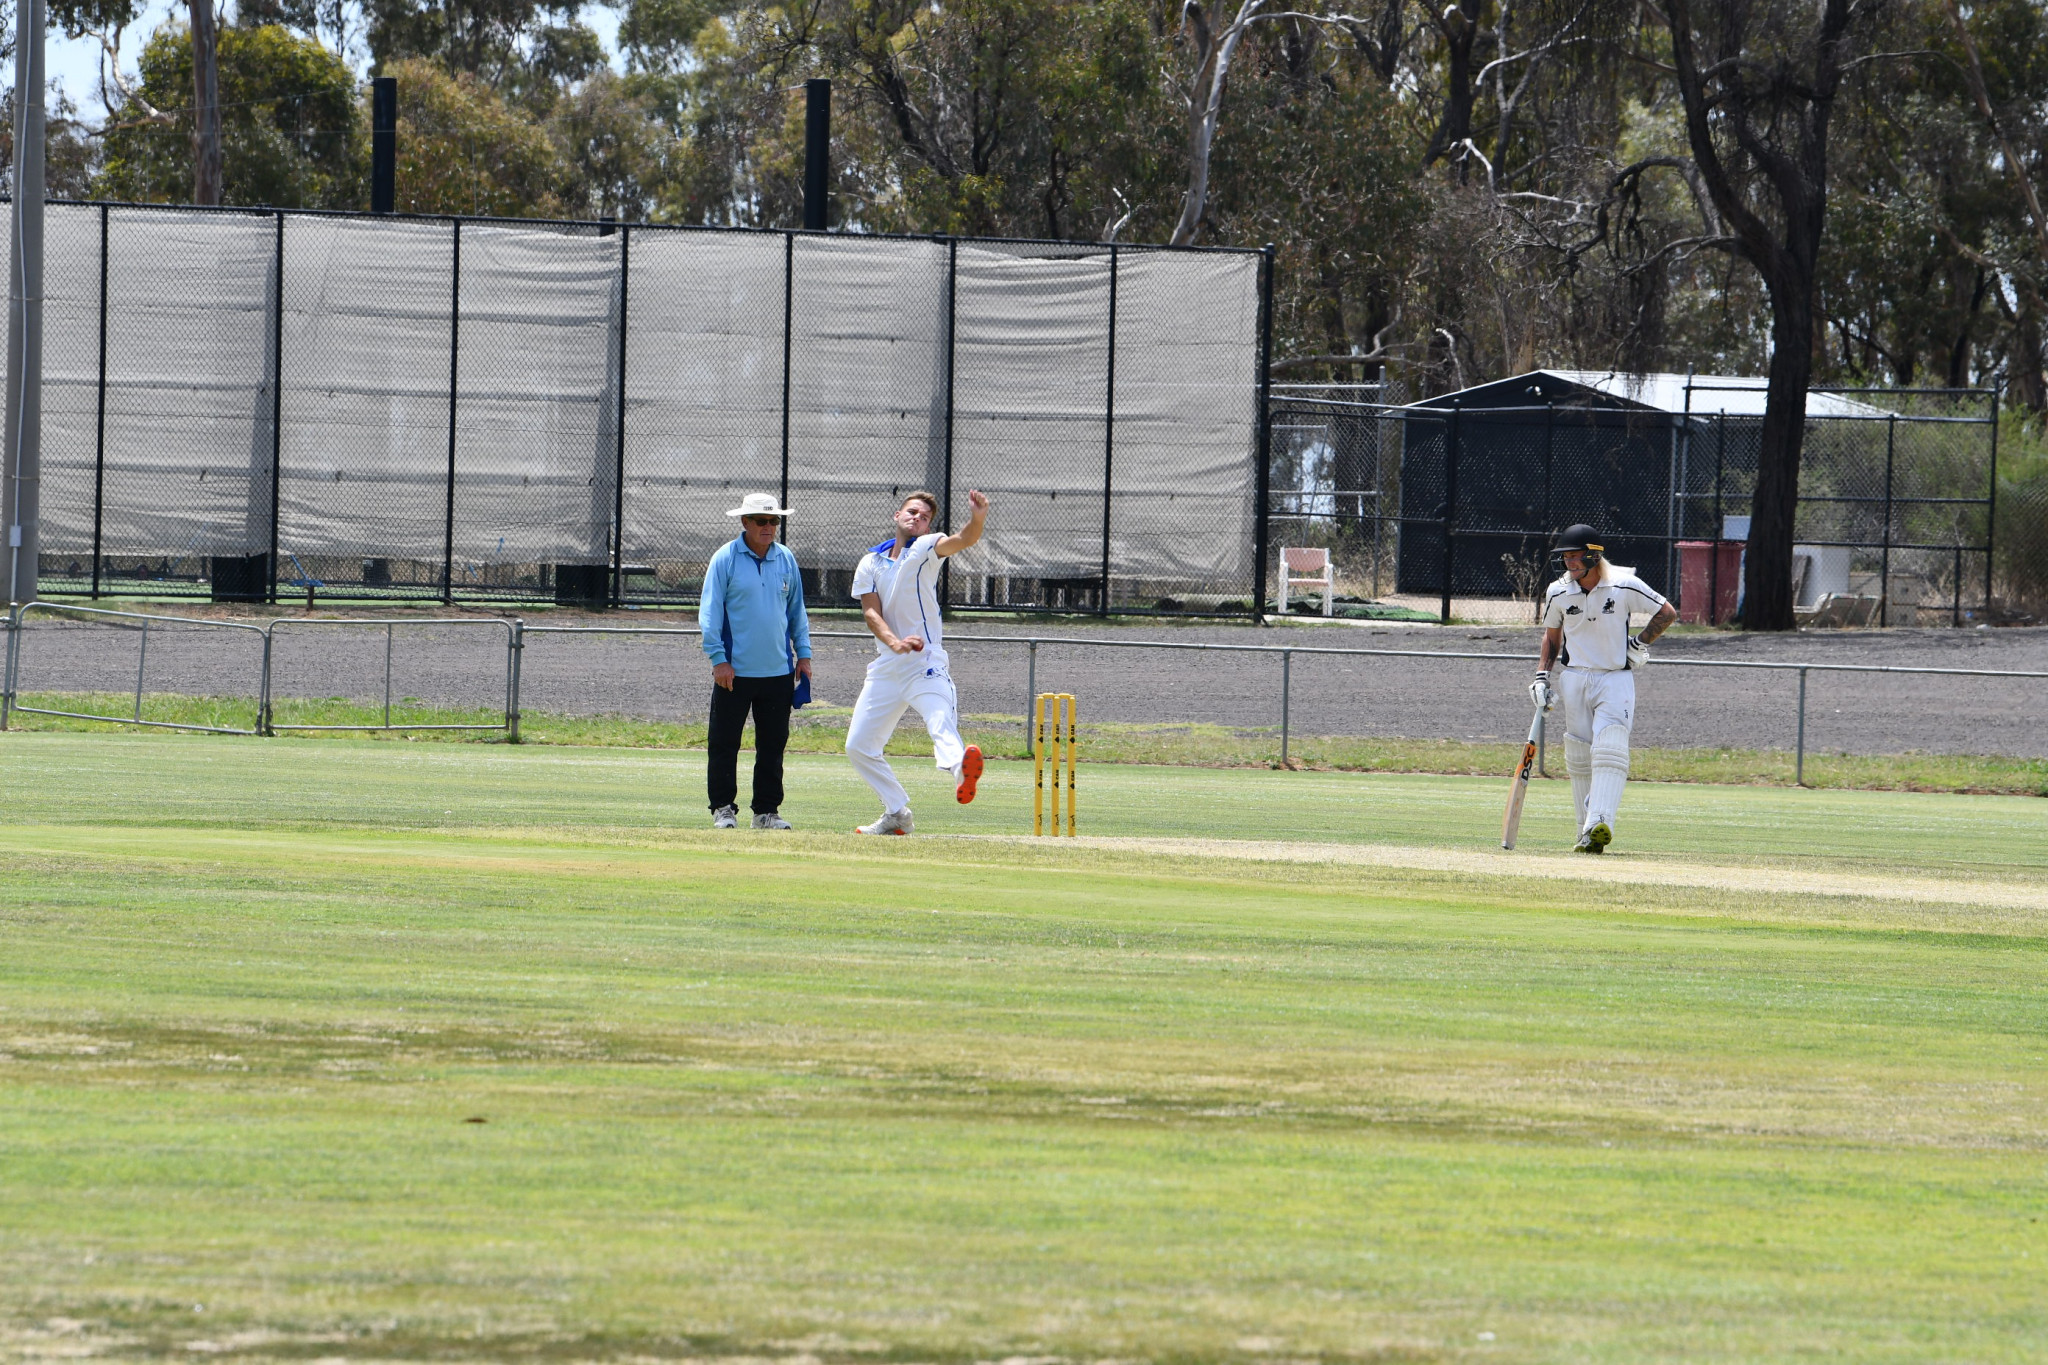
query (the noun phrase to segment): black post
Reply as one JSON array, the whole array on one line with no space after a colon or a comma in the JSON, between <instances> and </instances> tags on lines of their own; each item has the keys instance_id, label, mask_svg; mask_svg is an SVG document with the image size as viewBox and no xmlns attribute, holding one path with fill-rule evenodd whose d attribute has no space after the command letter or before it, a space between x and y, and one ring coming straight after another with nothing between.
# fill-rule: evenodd
<instances>
[{"instance_id":1,"label":"black post","mask_svg":"<svg viewBox=\"0 0 2048 1365\"><path fill-rule=\"evenodd\" d=\"M1953 588L1952 601L1952 628L1960 626L1960 601L1963 570L1963 548L1959 535L1954 548Z\"/></svg>"},{"instance_id":2,"label":"black post","mask_svg":"<svg viewBox=\"0 0 2048 1365\"><path fill-rule=\"evenodd\" d=\"M275 232L272 369L271 374L272 400L272 483L270 501L270 531L267 564L267 601L276 602L279 573L280 538L281 432L282 351L284 291L284 241L285 215L281 211L276 214Z\"/></svg>"},{"instance_id":3,"label":"black post","mask_svg":"<svg viewBox=\"0 0 2048 1365\"><path fill-rule=\"evenodd\" d=\"M395 210L395 179L397 100L397 80L393 77L376 77L371 81L373 125L371 194L371 212L390 215Z\"/></svg>"},{"instance_id":4,"label":"black post","mask_svg":"<svg viewBox=\"0 0 2048 1365\"><path fill-rule=\"evenodd\" d=\"M1998 393L1994 389L1991 402L1990 471L1987 504L1987 522L1985 542L1986 566L1985 608L1988 615L1992 605L1995 539L1997 447L1998 429Z\"/></svg>"},{"instance_id":5,"label":"black post","mask_svg":"<svg viewBox=\"0 0 2048 1365\"><path fill-rule=\"evenodd\" d=\"M1106 381L1105 438L1103 489L1100 614L1108 615L1111 583L1111 533L1115 400L1115 373L1118 284L1118 246L1113 242L1110 247L1110 262Z\"/></svg>"},{"instance_id":6,"label":"black post","mask_svg":"<svg viewBox=\"0 0 2048 1365\"><path fill-rule=\"evenodd\" d=\"M100 208L100 258L96 435L91 596L96 601L100 595L105 457L105 423L106 411L109 208L103 203Z\"/></svg>"},{"instance_id":7,"label":"black post","mask_svg":"<svg viewBox=\"0 0 2048 1365\"><path fill-rule=\"evenodd\" d=\"M1454 397L1446 430L1446 483L1444 509L1441 521L1444 544L1444 561L1440 611L1442 624L1449 625L1451 618L1451 603L1455 553L1454 532L1460 433L1460 401Z\"/></svg>"},{"instance_id":8,"label":"black post","mask_svg":"<svg viewBox=\"0 0 2048 1365\"><path fill-rule=\"evenodd\" d=\"M1270 408L1275 246L1269 242L1263 249L1261 259L1261 324L1258 402L1258 437L1255 503L1255 565L1250 607L1253 618L1263 623L1266 605L1265 590L1269 552L1270 460L1271 432Z\"/></svg>"},{"instance_id":9,"label":"black post","mask_svg":"<svg viewBox=\"0 0 2048 1365\"><path fill-rule=\"evenodd\" d=\"M613 520L613 570L612 601L615 606L623 606L624 589L623 510L626 469L626 364L630 231L628 227L621 231L617 368L615 381L616 421L616 457ZM602 232L609 233L609 225Z\"/></svg>"},{"instance_id":10,"label":"black post","mask_svg":"<svg viewBox=\"0 0 2048 1365\"><path fill-rule=\"evenodd\" d=\"M810 79L805 82L806 105L804 193L804 227L808 230L825 230L828 225L828 202L831 81L824 79Z\"/></svg>"},{"instance_id":11,"label":"black post","mask_svg":"<svg viewBox=\"0 0 2048 1365\"><path fill-rule=\"evenodd\" d=\"M443 602L452 604L452 573L456 480L458 366L459 356L460 219L453 219L452 229L451 320L448 439L444 539Z\"/></svg>"},{"instance_id":12,"label":"black post","mask_svg":"<svg viewBox=\"0 0 2048 1365\"><path fill-rule=\"evenodd\" d=\"M1554 430L1555 408L1553 399L1546 398L1546 416L1542 515L1539 526L1545 542L1545 565L1548 565L1548 546L1555 529L1552 524L1552 507L1554 480ZM1537 577L1534 607L1535 618L1540 624L1545 602L1541 573Z\"/></svg>"},{"instance_id":13,"label":"black post","mask_svg":"<svg viewBox=\"0 0 2048 1365\"><path fill-rule=\"evenodd\" d=\"M943 528L950 532L953 527L951 505L954 477L953 471L954 449L956 320L957 288L957 241L948 237L948 287L946 313L946 379L943 458L944 474L940 495L942 500L940 519ZM950 559L942 561L939 591L939 605L943 616L950 607Z\"/></svg>"},{"instance_id":14,"label":"black post","mask_svg":"<svg viewBox=\"0 0 2048 1365\"><path fill-rule=\"evenodd\" d=\"M781 467L779 489L780 506L788 508L790 459L793 290L793 234L785 233L785 283L781 431ZM786 540L787 518L783 518L781 533Z\"/></svg>"},{"instance_id":15,"label":"black post","mask_svg":"<svg viewBox=\"0 0 2048 1365\"><path fill-rule=\"evenodd\" d=\"M1879 618L1881 626L1888 626L1889 593L1888 588L1890 543L1892 532L1894 486L1896 413L1887 414L1887 450L1883 512Z\"/></svg>"}]
</instances>

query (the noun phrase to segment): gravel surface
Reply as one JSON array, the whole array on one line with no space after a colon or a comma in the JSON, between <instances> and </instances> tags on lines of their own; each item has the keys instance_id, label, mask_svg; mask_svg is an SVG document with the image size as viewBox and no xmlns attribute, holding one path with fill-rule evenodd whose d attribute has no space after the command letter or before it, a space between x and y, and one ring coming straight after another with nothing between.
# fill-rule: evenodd
<instances>
[{"instance_id":1,"label":"gravel surface","mask_svg":"<svg viewBox=\"0 0 2048 1365\"><path fill-rule=\"evenodd\" d=\"M1506 655L1498 659L1339 657L1297 652L1291 665L1290 724L1296 733L1499 741L1521 737L1538 632L1531 628L1284 624L1269 628L1222 624L986 622L964 617L947 634L966 713L1020 715L1030 693L1027 646L987 638L1037 636L1036 689L1074 692L1084 720L1271 726L1279 723L1282 664L1277 653L1088 647L1084 639ZM1795 742L1797 673L1671 665L1690 660L2048 671L2048 628L1805 632L1785 635L1676 634L1661 642L1642 685L1637 737L1643 745L1788 748ZM1919 751L2048 757L2048 680L1813 672L1808 679L1807 743L1814 750L1871 753ZM528 634L520 701L526 711L695 719L703 715L709 678L695 638L573 635ZM503 704L507 630L479 613L459 624L401 625L391 631L392 695L445 705ZM291 624L275 633L274 695L376 699L384 692L385 630L383 626ZM19 689L132 690L142 633L131 625L78 624L31 617L22 646ZM145 686L148 691L254 696L260 671L261 636L216 625L150 628ZM815 620L818 700L851 705L873 648L856 619ZM596 618L551 614L528 625L689 626L688 615L620 612Z\"/></svg>"}]
</instances>

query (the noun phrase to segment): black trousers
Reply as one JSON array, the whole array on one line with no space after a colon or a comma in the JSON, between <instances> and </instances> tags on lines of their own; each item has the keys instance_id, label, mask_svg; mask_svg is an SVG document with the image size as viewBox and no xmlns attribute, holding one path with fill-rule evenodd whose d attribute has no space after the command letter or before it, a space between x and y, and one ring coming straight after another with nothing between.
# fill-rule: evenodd
<instances>
[{"instance_id":1,"label":"black trousers","mask_svg":"<svg viewBox=\"0 0 2048 1365\"><path fill-rule=\"evenodd\" d=\"M751 709L755 726L756 754L753 775L751 810L756 814L778 813L784 797L783 762L789 733L795 677L791 674L766 677L736 677L730 690L713 684L709 715L707 784L710 809L737 804L737 764L744 724Z\"/></svg>"}]
</instances>

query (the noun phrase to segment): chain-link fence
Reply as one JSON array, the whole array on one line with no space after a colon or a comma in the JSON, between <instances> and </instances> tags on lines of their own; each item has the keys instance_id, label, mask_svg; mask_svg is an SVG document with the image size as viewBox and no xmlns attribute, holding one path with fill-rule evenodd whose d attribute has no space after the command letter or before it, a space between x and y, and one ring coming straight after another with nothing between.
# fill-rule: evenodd
<instances>
[{"instance_id":1,"label":"chain-link fence","mask_svg":"<svg viewBox=\"0 0 2048 1365\"><path fill-rule=\"evenodd\" d=\"M1251 613L1258 605L1271 259L1233 250L67 203L49 204L40 583L43 596L693 603L709 557L735 533L726 512L747 491L773 492L795 511L787 528L813 602L846 603L855 566L912 488L936 492L945 525L964 521L967 489L985 489L999 507L988 539L947 566L946 594L956 608Z\"/></svg>"},{"instance_id":2,"label":"chain-link fence","mask_svg":"<svg viewBox=\"0 0 2048 1365\"><path fill-rule=\"evenodd\" d=\"M1432 603L1447 621L1455 598L1526 604L1529 618L1549 577L1549 546L1560 527L1583 520L1603 530L1609 559L1631 565L1693 620L1730 621L1740 607L1742 557L1761 444L1760 390L1742 387L1753 413L1715 402L1713 385L1684 384L1685 410L1580 401L1465 402L1456 397L1403 406L1396 395L1301 388L1276 390L1272 407L1273 543L1332 547L1342 596ZM2048 527L1997 513L1996 398L1985 391L1816 390L1810 395L1795 530L1795 597L1814 619L1833 624L1950 624L2005 617L2029 589L2018 569L2041 560Z\"/></svg>"}]
</instances>

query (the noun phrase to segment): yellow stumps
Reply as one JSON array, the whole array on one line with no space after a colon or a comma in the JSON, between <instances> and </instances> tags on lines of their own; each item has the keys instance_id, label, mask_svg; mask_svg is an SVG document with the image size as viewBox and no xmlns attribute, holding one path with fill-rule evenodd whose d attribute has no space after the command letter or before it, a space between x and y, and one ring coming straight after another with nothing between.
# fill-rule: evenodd
<instances>
[{"instance_id":1,"label":"yellow stumps","mask_svg":"<svg viewBox=\"0 0 2048 1365\"><path fill-rule=\"evenodd\" d=\"M1046 834L1047 774L1051 777L1051 833L1055 838L1062 834L1060 803L1062 749L1064 753L1066 802L1065 836L1075 835L1075 699L1072 694L1038 694L1035 700L1034 721L1035 792L1034 801L1034 835Z\"/></svg>"}]
</instances>

